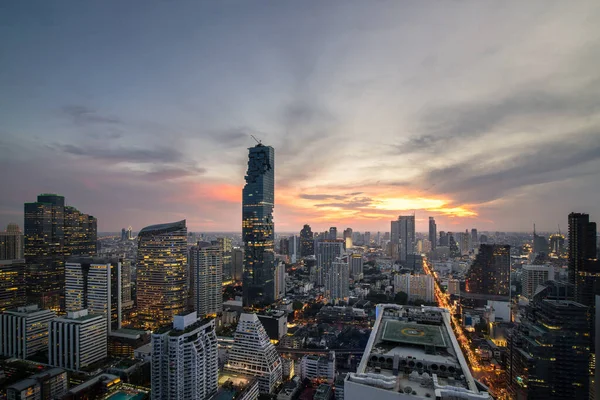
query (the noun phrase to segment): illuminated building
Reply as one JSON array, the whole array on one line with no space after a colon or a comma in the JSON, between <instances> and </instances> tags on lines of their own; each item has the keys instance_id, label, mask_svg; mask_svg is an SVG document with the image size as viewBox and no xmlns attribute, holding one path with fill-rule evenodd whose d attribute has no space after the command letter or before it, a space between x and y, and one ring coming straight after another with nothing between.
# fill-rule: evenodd
<instances>
[{"instance_id":1,"label":"illuminated building","mask_svg":"<svg viewBox=\"0 0 600 400\"><path fill-rule=\"evenodd\" d=\"M275 268L275 299L277 300L281 299L285 297L286 289L286 280L285 278L286 274L285 269L285 265L283 262L279 262Z\"/></svg>"},{"instance_id":2,"label":"illuminated building","mask_svg":"<svg viewBox=\"0 0 600 400\"><path fill-rule=\"evenodd\" d=\"M25 305L26 300L25 270L26 266L24 260L12 259L14 260L0 260L0 311L4 311L9 308L13 308Z\"/></svg>"},{"instance_id":3,"label":"illuminated building","mask_svg":"<svg viewBox=\"0 0 600 400\"><path fill-rule=\"evenodd\" d=\"M391 221L390 235L389 250L388 254L393 260L397 260L399 255L400 233L400 224L398 220L394 220L396 221Z\"/></svg>"},{"instance_id":4,"label":"illuminated building","mask_svg":"<svg viewBox=\"0 0 600 400\"><path fill-rule=\"evenodd\" d=\"M0 232L0 260L8 260L23 259L23 234L17 224L10 223L4 232Z\"/></svg>"},{"instance_id":5,"label":"illuminated building","mask_svg":"<svg viewBox=\"0 0 600 400\"><path fill-rule=\"evenodd\" d=\"M196 313L200 316L211 315L216 315L222 311L222 284L223 252L221 246L214 246L206 242L198 242L198 245L190 247L190 269L192 277L192 297L194 300Z\"/></svg>"},{"instance_id":6,"label":"illuminated building","mask_svg":"<svg viewBox=\"0 0 600 400\"><path fill-rule=\"evenodd\" d=\"M5 311L0 316L0 354L6 357L24 359L32 356L38 352L47 350L48 346L48 325L50 321L56 318L56 314L50 310L42 310L35 304Z\"/></svg>"},{"instance_id":7,"label":"illuminated building","mask_svg":"<svg viewBox=\"0 0 600 400\"><path fill-rule=\"evenodd\" d=\"M569 275L569 281L575 285L575 293L577 301L589 307L594 307L594 295L596 292L597 281L600 282L600 264L597 259L596 230L596 222L589 222L589 214L571 213L568 218L569 226L569 257L568 261Z\"/></svg>"},{"instance_id":8,"label":"illuminated building","mask_svg":"<svg viewBox=\"0 0 600 400\"><path fill-rule=\"evenodd\" d=\"M305 257L310 256L315 254L314 249L314 240L313 233L309 224L305 224L302 229L300 233L300 256Z\"/></svg>"},{"instance_id":9,"label":"illuminated building","mask_svg":"<svg viewBox=\"0 0 600 400\"><path fill-rule=\"evenodd\" d=\"M273 218L274 196L274 148L260 144L249 149L248 169L245 178L246 183L243 189L242 208L242 237L244 245L243 303L248 306L261 303L266 304L271 304L275 300L274 285L274 225Z\"/></svg>"},{"instance_id":10,"label":"illuminated building","mask_svg":"<svg viewBox=\"0 0 600 400\"><path fill-rule=\"evenodd\" d=\"M554 280L554 268L547 265L524 265L522 268L521 280L522 286L522 296L532 299L539 285L541 285L550 280Z\"/></svg>"},{"instance_id":11,"label":"illuminated building","mask_svg":"<svg viewBox=\"0 0 600 400\"><path fill-rule=\"evenodd\" d=\"M449 279L448 284L448 293L451 295L455 295L459 296L460 294L460 281L457 279Z\"/></svg>"},{"instance_id":12,"label":"illuminated building","mask_svg":"<svg viewBox=\"0 0 600 400\"><path fill-rule=\"evenodd\" d=\"M108 337L108 356L115 357L134 358L135 350L145 345L150 343L150 331L146 331L122 328L111 332Z\"/></svg>"},{"instance_id":13,"label":"illuminated building","mask_svg":"<svg viewBox=\"0 0 600 400\"><path fill-rule=\"evenodd\" d=\"M349 256L350 271L350 275L354 280L358 280L362 279L363 273L363 259L362 254L354 253Z\"/></svg>"},{"instance_id":14,"label":"illuminated building","mask_svg":"<svg viewBox=\"0 0 600 400\"><path fill-rule=\"evenodd\" d=\"M63 306L61 299L64 294L64 266L65 258L72 255L85 256L92 256L96 254L97 225L95 217L82 213L73 207L65 206L65 200L63 196L52 194L43 194L38 196L37 202L24 204L24 255L27 265L27 272L26 276L29 301L39 303L42 307L57 309Z\"/></svg>"},{"instance_id":15,"label":"illuminated building","mask_svg":"<svg viewBox=\"0 0 600 400\"><path fill-rule=\"evenodd\" d=\"M256 314L243 313L240 317L236 331L234 335L234 342L230 350L228 361L226 365L226 370L252 375L258 379L260 393L272 393L282 379L282 361L275 347L271 342L264 328Z\"/></svg>"},{"instance_id":16,"label":"illuminated building","mask_svg":"<svg viewBox=\"0 0 600 400\"><path fill-rule=\"evenodd\" d=\"M232 264L232 253L233 249L232 244L232 239L229 237L218 237L217 240L218 245L222 253L222 271L223 275L229 278L233 277Z\"/></svg>"},{"instance_id":17,"label":"illuminated building","mask_svg":"<svg viewBox=\"0 0 600 400\"><path fill-rule=\"evenodd\" d=\"M430 275L421 275L401 274L394 276L394 289L395 293L402 292L407 293L409 301L415 301L434 302L434 278Z\"/></svg>"},{"instance_id":18,"label":"illuminated building","mask_svg":"<svg viewBox=\"0 0 600 400\"><path fill-rule=\"evenodd\" d=\"M48 349L49 353L49 365L70 370L78 371L90 365L107 357L107 341L106 318L101 315L89 314L86 309L73 312L68 312L66 316L49 321Z\"/></svg>"},{"instance_id":19,"label":"illuminated building","mask_svg":"<svg viewBox=\"0 0 600 400\"><path fill-rule=\"evenodd\" d=\"M271 311L259 314L257 314L259 320L271 340L275 340L279 341L283 336L287 335L288 328L287 327L287 313L282 310L271 310Z\"/></svg>"},{"instance_id":20,"label":"illuminated building","mask_svg":"<svg viewBox=\"0 0 600 400\"><path fill-rule=\"evenodd\" d=\"M132 264L131 260L121 259L121 277L122 275L121 284L121 296L122 310L124 311L132 309L134 306L134 301L132 297Z\"/></svg>"},{"instance_id":21,"label":"illuminated building","mask_svg":"<svg viewBox=\"0 0 600 400\"><path fill-rule=\"evenodd\" d=\"M376 309L376 320L362 358L355 373L348 373L344 385L344 400L386 399L384 400L437 399L452 399L475 400L491 399L488 393L479 390L471 373L451 326L451 318L448 310L436 307L411 307L388 304L379 304Z\"/></svg>"},{"instance_id":22,"label":"illuminated building","mask_svg":"<svg viewBox=\"0 0 600 400\"><path fill-rule=\"evenodd\" d=\"M66 371L60 368L52 368L43 372L33 375L28 378L11 385L6 388L7 399L12 400L61 399L67 392L67 387L68 383Z\"/></svg>"},{"instance_id":23,"label":"illuminated building","mask_svg":"<svg viewBox=\"0 0 600 400\"><path fill-rule=\"evenodd\" d=\"M353 246L353 232L351 228L348 228L343 231L343 237L345 245L345 249L351 249Z\"/></svg>"},{"instance_id":24,"label":"illuminated building","mask_svg":"<svg viewBox=\"0 0 600 400\"><path fill-rule=\"evenodd\" d=\"M435 250L437 246L437 226L434 217L429 217L429 240L431 243L431 250Z\"/></svg>"},{"instance_id":25,"label":"illuminated building","mask_svg":"<svg viewBox=\"0 0 600 400\"><path fill-rule=\"evenodd\" d=\"M332 262L326 273L325 288L325 298L331 303L337 304L341 301L347 301L349 296L349 267L348 262L344 259L339 258Z\"/></svg>"},{"instance_id":26,"label":"illuminated building","mask_svg":"<svg viewBox=\"0 0 600 400\"><path fill-rule=\"evenodd\" d=\"M185 308L187 297L187 235L186 220L175 222L149 226L142 229L138 234L137 277L137 305L140 322L146 329L152 329L164 325L169 325L172 321L174 316L182 313Z\"/></svg>"},{"instance_id":27,"label":"illuminated building","mask_svg":"<svg viewBox=\"0 0 600 400\"><path fill-rule=\"evenodd\" d=\"M482 300L507 300L510 294L510 245L493 245L481 244L477 255L470 267L466 276L466 292L465 296L472 295Z\"/></svg>"},{"instance_id":28,"label":"illuminated building","mask_svg":"<svg viewBox=\"0 0 600 400\"><path fill-rule=\"evenodd\" d=\"M186 315L179 315L174 317L172 326L164 327L152 334L152 342L151 393L152 399L160 400L165 399L179 399L202 400L211 398L218 390L218 348L214 319L198 319L195 311Z\"/></svg>"},{"instance_id":29,"label":"illuminated building","mask_svg":"<svg viewBox=\"0 0 600 400\"><path fill-rule=\"evenodd\" d=\"M103 315L107 323L107 333L121 328L122 316L122 295L121 286L122 280L121 263L118 259L112 260L101 258L82 257L80 258L74 257L67 260L65 267L65 312L75 312L86 308L90 314Z\"/></svg>"},{"instance_id":30,"label":"illuminated building","mask_svg":"<svg viewBox=\"0 0 600 400\"><path fill-rule=\"evenodd\" d=\"M300 360L300 376L302 380L307 379L311 380L316 379L325 380L331 384L334 382L336 375L336 362L335 351L330 351L328 356L306 355Z\"/></svg>"},{"instance_id":31,"label":"illuminated building","mask_svg":"<svg viewBox=\"0 0 600 400\"><path fill-rule=\"evenodd\" d=\"M544 300L532 302L527 312L527 317L522 319L520 324L510 331L507 337L508 346L507 373L509 381L509 391L513 399L588 399L589 375L588 371L589 355L589 344L587 315L588 307L572 301L542 299Z\"/></svg>"},{"instance_id":32,"label":"illuminated building","mask_svg":"<svg viewBox=\"0 0 600 400\"><path fill-rule=\"evenodd\" d=\"M326 240L317 242L316 253L317 264L316 269L316 284L324 287L326 278L332 264L337 258L341 257L344 251L344 244L343 240Z\"/></svg>"}]
</instances>

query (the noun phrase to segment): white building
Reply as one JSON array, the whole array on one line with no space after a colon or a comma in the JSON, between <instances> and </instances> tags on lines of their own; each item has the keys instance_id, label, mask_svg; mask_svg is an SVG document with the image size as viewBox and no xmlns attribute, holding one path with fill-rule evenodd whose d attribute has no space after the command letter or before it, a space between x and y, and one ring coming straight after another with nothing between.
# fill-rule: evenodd
<instances>
[{"instance_id":1,"label":"white building","mask_svg":"<svg viewBox=\"0 0 600 400\"><path fill-rule=\"evenodd\" d=\"M300 256L300 238L296 235L289 237L288 243L288 252L290 260L290 261L293 265L295 263L299 260Z\"/></svg>"},{"instance_id":2,"label":"white building","mask_svg":"<svg viewBox=\"0 0 600 400\"><path fill-rule=\"evenodd\" d=\"M325 296L329 302L336 304L341 301L347 301L349 296L349 267L347 262L339 258L332 263L327 274L327 278L325 284Z\"/></svg>"},{"instance_id":3,"label":"white building","mask_svg":"<svg viewBox=\"0 0 600 400\"><path fill-rule=\"evenodd\" d=\"M213 315L220 313L223 310L222 299L223 254L221 247L211 245L205 242L199 242L198 245L191 247L190 252L190 265L192 280L192 295L195 300L196 311L198 316Z\"/></svg>"},{"instance_id":4,"label":"white building","mask_svg":"<svg viewBox=\"0 0 600 400\"><path fill-rule=\"evenodd\" d=\"M457 279L449 279L448 282L448 293L451 295L460 295L460 281Z\"/></svg>"},{"instance_id":5,"label":"white building","mask_svg":"<svg viewBox=\"0 0 600 400\"><path fill-rule=\"evenodd\" d=\"M39 309L37 305L30 305L6 311L0 315L0 355L7 357L25 359L40 351L46 351L48 347L48 325L50 321L56 318L56 314L51 310Z\"/></svg>"},{"instance_id":6,"label":"white building","mask_svg":"<svg viewBox=\"0 0 600 400\"><path fill-rule=\"evenodd\" d=\"M354 280L358 280L362 279L363 275L363 258L361 254L358 253L354 253L349 256L350 275Z\"/></svg>"},{"instance_id":7,"label":"white building","mask_svg":"<svg viewBox=\"0 0 600 400\"><path fill-rule=\"evenodd\" d=\"M328 356L305 355L301 360L300 365L300 376L302 380L307 379L317 379L326 380L331 384L333 383L336 377L335 356L335 352L331 351Z\"/></svg>"},{"instance_id":8,"label":"white building","mask_svg":"<svg viewBox=\"0 0 600 400\"><path fill-rule=\"evenodd\" d=\"M324 287L327 275L333 263L337 258L341 257L344 252L344 240L326 240L317 242L316 251L317 266L316 267L316 285Z\"/></svg>"},{"instance_id":9,"label":"white building","mask_svg":"<svg viewBox=\"0 0 600 400\"><path fill-rule=\"evenodd\" d=\"M483 400L491 399L490 394L479 390L472 375L452 329L449 311L438 307L410 307L387 304L378 304L376 311L376 320L364 353L356 372L347 374L344 384L344 400L376 399L381 400L410 400L441 399ZM440 349L432 353L431 349Z\"/></svg>"},{"instance_id":10,"label":"white building","mask_svg":"<svg viewBox=\"0 0 600 400\"><path fill-rule=\"evenodd\" d=\"M104 316L107 323L107 333L121 328L122 316L121 263L116 260L112 261L87 257L69 260L65 265L65 312L74 312L85 309L91 314Z\"/></svg>"},{"instance_id":11,"label":"white building","mask_svg":"<svg viewBox=\"0 0 600 400\"><path fill-rule=\"evenodd\" d=\"M232 371L256 376L259 382L259 389L261 393L272 393L275 388L282 379L282 361L275 347L271 342L265 330L256 314L250 314L244 313L240 317L236 331L234 335L234 342L230 351L228 362L226 368Z\"/></svg>"},{"instance_id":12,"label":"white building","mask_svg":"<svg viewBox=\"0 0 600 400\"><path fill-rule=\"evenodd\" d=\"M434 278L430 275L419 275L401 274L394 276L394 287L395 293L401 292L408 293L408 301L415 301L434 302Z\"/></svg>"},{"instance_id":13,"label":"white building","mask_svg":"<svg viewBox=\"0 0 600 400\"><path fill-rule=\"evenodd\" d=\"M274 283L275 287L275 299L277 300L281 299L285 297L286 289L286 278L285 265L283 262L279 262L275 267L275 279Z\"/></svg>"},{"instance_id":14,"label":"white building","mask_svg":"<svg viewBox=\"0 0 600 400\"><path fill-rule=\"evenodd\" d=\"M554 280L554 268L547 265L523 265L521 273L522 295L528 299L532 299L538 286L549 280Z\"/></svg>"},{"instance_id":15,"label":"white building","mask_svg":"<svg viewBox=\"0 0 600 400\"><path fill-rule=\"evenodd\" d=\"M93 363L101 360L107 357L107 341L106 318L101 315L97 315L89 314L86 309L74 312L68 312L67 316L52 320L49 325L49 364L56 367L60 367L69 370L79 370Z\"/></svg>"},{"instance_id":16,"label":"white building","mask_svg":"<svg viewBox=\"0 0 600 400\"><path fill-rule=\"evenodd\" d=\"M201 400L208 399L218 391L218 348L214 319L198 319L196 311L185 315L174 316L173 326L160 329L152 333L151 390L152 399L178 399Z\"/></svg>"}]
</instances>

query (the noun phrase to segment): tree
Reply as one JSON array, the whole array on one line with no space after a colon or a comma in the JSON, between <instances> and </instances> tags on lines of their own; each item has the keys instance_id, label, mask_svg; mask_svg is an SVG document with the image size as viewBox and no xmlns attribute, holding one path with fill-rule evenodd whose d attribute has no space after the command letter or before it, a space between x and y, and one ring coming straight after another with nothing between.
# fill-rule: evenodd
<instances>
[{"instance_id":1,"label":"tree","mask_svg":"<svg viewBox=\"0 0 600 400\"><path fill-rule=\"evenodd\" d=\"M394 303L400 305L406 305L408 301L408 294L404 292L401 291L397 293L396 294L394 298Z\"/></svg>"},{"instance_id":2,"label":"tree","mask_svg":"<svg viewBox=\"0 0 600 400\"><path fill-rule=\"evenodd\" d=\"M295 311L302 310L302 309L304 305L302 302L298 301L294 301L293 304L293 310Z\"/></svg>"}]
</instances>

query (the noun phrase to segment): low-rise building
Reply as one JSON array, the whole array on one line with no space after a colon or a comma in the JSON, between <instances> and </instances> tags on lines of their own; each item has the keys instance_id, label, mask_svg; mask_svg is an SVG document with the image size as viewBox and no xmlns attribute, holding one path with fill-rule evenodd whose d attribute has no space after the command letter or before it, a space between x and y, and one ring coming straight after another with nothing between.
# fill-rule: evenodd
<instances>
[{"instance_id":1,"label":"low-rise building","mask_svg":"<svg viewBox=\"0 0 600 400\"><path fill-rule=\"evenodd\" d=\"M303 379L313 379L326 380L330 383L334 382L336 374L335 356L335 352L331 351L328 356L305 355L300 362L300 377Z\"/></svg>"},{"instance_id":2,"label":"low-rise building","mask_svg":"<svg viewBox=\"0 0 600 400\"><path fill-rule=\"evenodd\" d=\"M6 390L8 400L35 399L61 399L67 392L67 374L65 370L60 368L51 368L49 370L36 374L7 387Z\"/></svg>"}]
</instances>

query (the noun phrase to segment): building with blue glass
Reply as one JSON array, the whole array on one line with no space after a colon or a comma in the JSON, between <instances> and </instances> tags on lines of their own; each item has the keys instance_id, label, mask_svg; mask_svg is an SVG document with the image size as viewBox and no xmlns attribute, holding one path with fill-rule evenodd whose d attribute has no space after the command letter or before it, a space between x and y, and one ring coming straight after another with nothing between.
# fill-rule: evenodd
<instances>
[{"instance_id":1,"label":"building with blue glass","mask_svg":"<svg viewBox=\"0 0 600 400\"><path fill-rule=\"evenodd\" d=\"M273 218L274 196L274 149L261 143L249 149L248 169L245 178L246 183L243 189L242 232L244 244L243 300L244 305L249 306L257 304L269 304L275 300L274 286L274 227Z\"/></svg>"}]
</instances>

